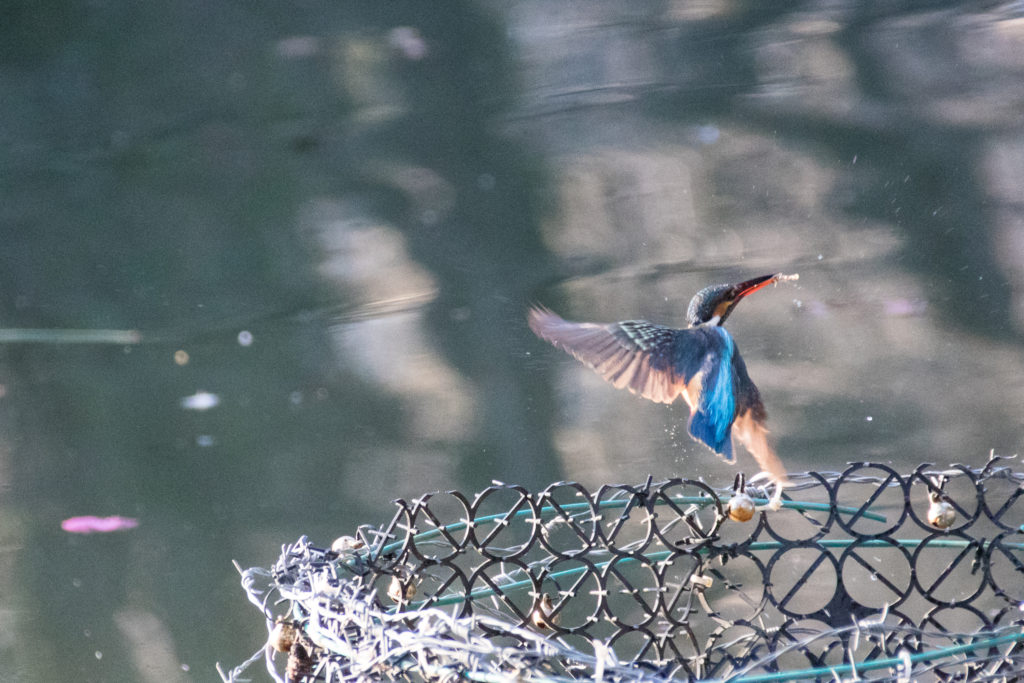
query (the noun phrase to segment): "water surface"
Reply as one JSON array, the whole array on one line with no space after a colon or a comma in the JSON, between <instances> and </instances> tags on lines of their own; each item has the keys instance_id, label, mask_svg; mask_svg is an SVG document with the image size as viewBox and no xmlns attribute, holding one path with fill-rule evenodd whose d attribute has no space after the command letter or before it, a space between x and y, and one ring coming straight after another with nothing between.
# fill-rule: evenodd
<instances>
[{"instance_id":1,"label":"water surface","mask_svg":"<svg viewBox=\"0 0 1024 683\"><path fill-rule=\"evenodd\" d=\"M242 594L232 563L269 565L284 544L305 533L325 544L363 523L385 523L396 499L449 488L472 493L496 479L538 488L563 478L594 486L684 475L727 486L736 470L688 439L685 407L649 404L613 388L527 331L524 311L538 301L573 319L603 321L637 318L681 326L689 297L705 285L775 272L800 272L800 282L767 290L744 302L728 323L764 396L777 449L792 470L839 470L849 461L876 460L909 471L921 462L982 464L991 452L1015 454L1022 443L1024 280L1022 89L1024 22L1015 4L981 10L967 3L930 3L926 8L839 2L811 12L793 3L457 3L442 11L415 3L126 5L69 2L10 8L1 24L0 322L6 330L136 330L140 343L5 342L0 352L0 652L0 679L20 681L211 681L215 662L238 663L261 643L265 628ZM82 536L61 531L60 520L79 515L122 515L140 520L135 530Z\"/></svg>"}]
</instances>

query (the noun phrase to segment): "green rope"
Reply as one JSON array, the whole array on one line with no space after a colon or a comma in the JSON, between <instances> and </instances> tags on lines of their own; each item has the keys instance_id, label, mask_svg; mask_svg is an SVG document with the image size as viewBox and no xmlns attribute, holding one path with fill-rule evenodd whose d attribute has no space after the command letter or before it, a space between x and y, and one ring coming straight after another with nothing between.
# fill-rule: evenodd
<instances>
[{"instance_id":1,"label":"green rope","mask_svg":"<svg viewBox=\"0 0 1024 683\"><path fill-rule=\"evenodd\" d=\"M475 600L494 596L498 592L489 588L471 592L468 596L461 594L452 594L433 601L429 599L410 604L409 608L416 609L428 605L440 607L455 604L469 600ZM547 576L552 579L558 579L581 574L588 570L585 566L551 573ZM636 557L622 557L614 560L594 564L595 568L602 569L615 562L620 565L641 561ZM533 582L527 579L502 585L501 588L513 591L531 586ZM664 560L672 555L674 551L659 551L642 557L653 562Z\"/></svg>"},{"instance_id":2,"label":"green rope","mask_svg":"<svg viewBox=\"0 0 1024 683\"><path fill-rule=\"evenodd\" d=\"M897 667L907 662L908 658L898 657L891 657L883 659L866 661L858 664L846 664L817 668L723 679L729 683L767 683L825 677L832 678L836 675ZM909 661L913 663L943 659L967 652L990 648L1005 644L1024 641L1024 632L1018 632L971 643L948 647L909 655Z\"/></svg>"},{"instance_id":3,"label":"green rope","mask_svg":"<svg viewBox=\"0 0 1024 683\"><path fill-rule=\"evenodd\" d=\"M929 662L948 658L961 654L1024 641L1024 632L1017 632L974 642L912 654L907 657L892 657L853 664L845 664L791 671L718 679L705 679L703 683L774 683L783 681L832 679L840 675L901 667L908 661L912 664L924 661ZM498 673L467 671L462 673L463 678L484 683L505 683L508 679L508 673ZM529 679L538 683L565 683L574 679L558 676L546 676Z\"/></svg>"},{"instance_id":4,"label":"green rope","mask_svg":"<svg viewBox=\"0 0 1024 683\"><path fill-rule=\"evenodd\" d=\"M440 535L444 532L453 533L464 530L468 525L464 520L431 530L415 533L413 539L420 542L425 541ZM818 511L829 512L832 508L831 504L793 501L783 501L782 508L804 511ZM706 496L680 496L669 500L657 500L656 505L664 505L670 502L678 504L692 504L704 506L710 505L713 499ZM623 508L631 501L626 499L601 501L597 506L597 510ZM570 503L559 506L560 510L567 512L586 511L592 508L591 503ZM484 516L473 520L474 525L490 524L505 518L507 513ZM398 551L405 541L398 541L384 546L380 551L380 555ZM883 523L887 521L885 516L867 511L861 517ZM841 514L855 515L860 509L849 507L840 507L835 509ZM513 516L514 520L524 518L533 514L531 509L517 511ZM541 514L556 512L556 507L546 506L540 509ZM769 503L767 498L754 498L754 504L763 505ZM728 499L718 498L723 505L727 505Z\"/></svg>"},{"instance_id":5,"label":"green rope","mask_svg":"<svg viewBox=\"0 0 1024 683\"><path fill-rule=\"evenodd\" d=\"M496 596L499 591L489 588L473 591L469 594L456 593L434 599L429 598L409 604L408 609L419 609L428 605L439 607ZM626 556L594 564L595 569L602 570L613 563L621 565L646 559L652 562L662 561L673 555L676 551L659 551L636 557ZM862 547L917 547L926 541L920 539L896 539L895 543L880 539L871 539L858 543ZM946 548L965 548L972 542L959 539L932 539L927 543L931 546ZM844 548L854 545L857 541L846 539L822 539L814 544L824 548ZM774 551L784 546L778 540L752 543L746 548L751 551ZM546 578L557 579L571 577L588 571L588 567L578 567L549 574ZM507 583L501 586L502 592L512 592L532 586L532 581L528 579ZM1016 550L1024 550L1024 543L1004 546ZM391 608L393 614L398 611L398 605ZM698 551L705 554L709 549L703 548ZM980 549L984 550L987 544L983 544Z\"/></svg>"}]
</instances>

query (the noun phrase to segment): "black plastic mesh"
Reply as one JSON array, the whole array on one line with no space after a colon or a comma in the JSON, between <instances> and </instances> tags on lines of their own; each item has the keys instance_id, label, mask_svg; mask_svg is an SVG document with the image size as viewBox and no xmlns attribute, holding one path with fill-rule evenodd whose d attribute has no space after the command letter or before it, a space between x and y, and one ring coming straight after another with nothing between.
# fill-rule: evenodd
<instances>
[{"instance_id":1,"label":"black plastic mesh","mask_svg":"<svg viewBox=\"0 0 1024 683\"><path fill-rule=\"evenodd\" d=\"M522 678L550 680L566 678L766 680L861 678L872 680L1007 680L1024 671L1024 531L1024 477L993 459L980 471L958 466L939 472L924 466L905 476L882 464L855 463L841 473L796 475L783 509L758 511L748 523L730 520L725 506L734 493L686 479L602 487L593 492L574 482L556 483L535 494L519 486L496 484L470 498L455 491L397 502L398 512L387 527L359 529L359 541L338 552L317 548L304 539L286 548L273 570L247 570L243 580L251 600L264 610L270 626L279 615L298 627L290 655L274 659L268 646L267 667L276 677L288 658L292 680L344 680L477 678L514 673ZM235 680L242 666L224 680Z\"/></svg>"}]
</instances>

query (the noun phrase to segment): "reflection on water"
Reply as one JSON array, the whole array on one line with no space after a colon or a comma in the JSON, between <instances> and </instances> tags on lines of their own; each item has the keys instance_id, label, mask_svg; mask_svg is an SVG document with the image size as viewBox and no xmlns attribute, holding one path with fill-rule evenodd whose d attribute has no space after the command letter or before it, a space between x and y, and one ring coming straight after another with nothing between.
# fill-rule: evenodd
<instances>
[{"instance_id":1,"label":"reflection on water","mask_svg":"<svg viewBox=\"0 0 1024 683\"><path fill-rule=\"evenodd\" d=\"M389 500L433 490L475 490L495 479L539 487L564 477L596 485L686 474L727 485L736 471L688 439L685 407L653 405L613 389L528 333L524 311L536 301L578 320L642 319L680 326L689 296L706 285L771 272L800 272L799 287L777 288L742 306L728 324L765 399L775 445L790 469L837 469L852 460L981 463L990 450L1014 454L1022 440L1024 287L1022 89L1024 22L1015 3L981 9L965 4L916 10L835 3L815 9L711 1L645 4L466 3L440 13L416 4L134 8L128 44L122 7L72 4L13 12L0 29L3 60L0 307L7 330L141 330L141 343L68 345L51 338L6 335L0 365L0 612L0 678L7 680L209 680L214 660L239 661L263 635L241 596L230 560L263 565L303 532L321 542L391 517ZM68 535L59 522L85 515L138 518L139 527L115 534Z\"/></svg>"}]
</instances>

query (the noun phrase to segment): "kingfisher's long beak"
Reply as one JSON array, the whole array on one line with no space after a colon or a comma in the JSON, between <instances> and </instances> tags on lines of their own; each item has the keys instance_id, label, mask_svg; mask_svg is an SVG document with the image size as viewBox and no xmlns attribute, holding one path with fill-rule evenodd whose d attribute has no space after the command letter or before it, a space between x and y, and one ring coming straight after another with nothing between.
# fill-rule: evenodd
<instances>
[{"instance_id":1,"label":"kingfisher's long beak","mask_svg":"<svg viewBox=\"0 0 1024 683\"><path fill-rule=\"evenodd\" d=\"M780 274L772 274L751 279L737 284L733 286L734 296L733 300L737 301L773 283L779 279Z\"/></svg>"}]
</instances>

